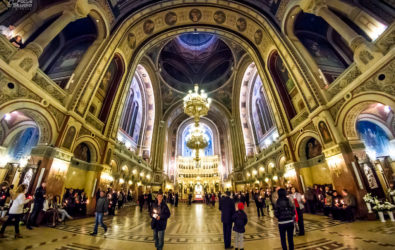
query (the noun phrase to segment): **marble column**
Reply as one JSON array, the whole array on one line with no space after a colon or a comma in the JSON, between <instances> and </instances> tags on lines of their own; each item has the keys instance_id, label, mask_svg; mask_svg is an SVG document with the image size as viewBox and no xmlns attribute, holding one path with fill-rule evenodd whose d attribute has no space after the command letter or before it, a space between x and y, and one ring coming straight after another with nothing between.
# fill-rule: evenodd
<instances>
[{"instance_id":1,"label":"marble column","mask_svg":"<svg viewBox=\"0 0 395 250\"><path fill-rule=\"evenodd\" d=\"M376 46L372 44L367 41L361 36L356 33L349 25L342 20L334 13L329 9L327 5L325 0L301 0L300 5L301 9L305 12L321 17L335 30L344 38L348 45L354 53L354 60L361 71L369 70L370 66L383 56Z\"/></svg>"}]
</instances>

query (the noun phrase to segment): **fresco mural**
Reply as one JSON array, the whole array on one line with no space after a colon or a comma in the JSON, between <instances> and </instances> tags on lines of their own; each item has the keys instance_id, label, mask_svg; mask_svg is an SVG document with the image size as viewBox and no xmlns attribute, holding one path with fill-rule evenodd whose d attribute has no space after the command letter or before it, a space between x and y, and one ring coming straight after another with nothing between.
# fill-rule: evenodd
<instances>
[{"instance_id":1,"label":"fresco mural","mask_svg":"<svg viewBox=\"0 0 395 250\"><path fill-rule=\"evenodd\" d=\"M322 138L325 144L326 143L332 142L332 138L328 128L326 124L324 123L326 122L320 121L318 125L320 133L321 133Z\"/></svg>"},{"instance_id":2,"label":"fresco mural","mask_svg":"<svg viewBox=\"0 0 395 250\"><path fill-rule=\"evenodd\" d=\"M58 57L58 58L51 68L49 69L48 74L51 77L57 77L70 76L73 72L82 58L84 54L92 42L91 40L88 40L77 43L74 43L63 50Z\"/></svg>"},{"instance_id":3,"label":"fresco mural","mask_svg":"<svg viewBox=\"0 0 395 250\"><path fill-rule=\"evenodd\" d=\"M91 158L91 156L89 148L85 143L81 143L75 148L74 153L74 157L78 159L86 162L90 162Z\"/></svg>"},{"instance_id":4,"label":"fresco mural","mask_svg":"<svg viewBox=\"0 0 395 250\"><path fill-rule=\"evenodd\" d=\"M322 154L322 147L318 140L315 139L315 138L311 138L307 141L305 150L306 154L306 158L309 159L319 156Z\"/></svg>"},{"instance_id":5,"label":"fresco mural","mask_svg":"<svg viewBox=\"0 0 395 250\"><path fill-rule=\"evenodd\" d=\"M365 145L367 153L371 157L375 156L377 157L382 156L386 156L390 155L390 149L391 151L390 145L389 138L385 131L380 127L374 123L369 121L357 121L357 130L359 134Z\"/></svg>"},{"instance_id":6,"label":"fresco mural","mask_svg":"<svg viewBox=\"0 0 395 250\"><path fill-rule=\"evenodd\" d=\"M323 39L318 36L315 36L308 34L303 33L298 35L298 36L302 43L307 49L313 57L319 67L329 82L333 81L345 70L345 66L331 45L327 41Z\"/></svg>"},{"instance_id":7,"label":"fresco mural","mask_svg":"<svg viewBox=\"0 0 395 250\"><path fill-rule=\"evenodd\" d=\"M32 148L37 145L39 138L39 130L36 128L32 127L24 130L18 133L13 140L13 141L9 147L8 156L14 160L18 160L30 155Z\"/></svg>"},{"instance_id":8,"label":"fresco mural","mask_svg":"<svg viewBox=\"0 0 395 250\"><path fill-rule=\"evenodd\" d=\"M282 82L285 83L285 86L289 94L290 93L291 93L295 86L295 85L292 79L289 75L289 73L287 69L280 56L277 56L275 62L275 66L278 70L277 73L279 74L279 78L280 76Z\"/></svg>"}]
</instances>

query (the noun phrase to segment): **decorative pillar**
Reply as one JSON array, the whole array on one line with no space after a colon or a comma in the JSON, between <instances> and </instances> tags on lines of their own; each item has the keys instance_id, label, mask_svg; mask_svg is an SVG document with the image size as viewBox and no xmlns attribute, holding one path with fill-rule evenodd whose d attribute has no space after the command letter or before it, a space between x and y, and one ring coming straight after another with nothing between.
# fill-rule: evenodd
<instances>
[{"instance_id":1,"label":"decorative pillar","mask_svg":"<svg viewBox=\"0 0 395 250\"><path fill-rule=\"evenodd\" d=\"M83 18L87 16L91 9L89 5L88 0L71 0L69 8L64 10L61 16L59 17L47 28L32 42L27 45L26 48L19 50L10 60L10 65L25 76L26 78L31 79L33 78L39 66L38 58L39 58L48 44L70 23L78 19Z\"/></svg>"},{"instance_id":2,"label":"decorative pillar","mask_svg":"<svg viewBox=\"0 0 395 250\"><path fill-rule=\"evenodd\" d=\"M363 37L359 35L334 13L329 9L327 5L325 0L301 0L300 5L301 8L304 12L313 14L322 18L334 29L343 37L351 49L354 53L354 60L362 72L368 69L379 59L384 55L380 52L376 46L366 41Z\"/></svg>"},{"instance_id":3,"label":"decorative pillar","mask_svg":"<svg viewBox=\"0 0 395 250\"><path fill-rule=\"evenodd\" d=\"M70 164L71 158L73 154L69 152L62 149L49 146L40 146L40 145L32 149L31 156L36 163L41 159L41 164L37 172L36 178L33 186L33 190L40 185L43 181L47 181L47 193L51 193L54 195L61 195L63 191L67 173Z\"/></svg>"}]
</instances>

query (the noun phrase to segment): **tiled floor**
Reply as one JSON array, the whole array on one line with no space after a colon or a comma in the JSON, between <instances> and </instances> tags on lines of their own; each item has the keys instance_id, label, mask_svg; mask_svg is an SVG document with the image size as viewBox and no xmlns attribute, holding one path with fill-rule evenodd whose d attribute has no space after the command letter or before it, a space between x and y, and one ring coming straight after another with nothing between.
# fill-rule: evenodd
<instances>
[{"instance_id":1,"label":"tiled floor","mask_svg":"<svg viewBox=\"0 0 395 250\"><path fill-rule=\"evenodd\" d=\"M117 216L105 218L105 223L110 226L108 236L104 237L101 230L96 237L88 236L93 227L93 218L70 221L54 229L45 227L36 228L29 232L22 226L23 239L13 240L13 227L8 227L6 231L8 238L0 241L0 249L87 249L114 249L118 250L135 249L154 249L152 233L150 222L147 212L140 213L137 207L132 206L122 209ZM296 237L295 242L296 249L308 249L312 250L335 249L395 249L395 222L359 221L352 223L343 223L331 220L323 216L305 214L305 220L306 236ZM201 204L195 204L190 207L182 204L177 208L170 207L172 215L168 222L168 226L165 236L165 249L184 250L210 250L223 249L222 236L222 227L218 205L214 208ZM256 215L255 206L251 206L246 210L249 217L245 235L245 249L281 249L276 222L272 214L259 219Z\"/></svg>"}]
</instances>

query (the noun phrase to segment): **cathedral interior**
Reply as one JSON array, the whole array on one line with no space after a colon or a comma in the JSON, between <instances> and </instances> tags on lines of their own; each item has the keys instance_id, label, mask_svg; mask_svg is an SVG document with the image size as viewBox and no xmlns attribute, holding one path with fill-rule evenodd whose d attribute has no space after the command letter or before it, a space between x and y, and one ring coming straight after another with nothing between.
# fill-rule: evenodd
<instances>
[{"instance_id":1,"label":"cathedral interior","mask_svg":"<svg viewBox=\"0 0 395 250\"><path fill-rule=\"evenodd\" d=\"M171 213L164 240L166 249L223 249L221 212L204 205L205 193L252 193L257 189L295 188L303 194L316 187L327 187L340 193L344 189L356 198L355 221L349 224L318 214L305 214L306 236L295 237L295 249L395 249L395 223L391 221L392 211L385 212L386 223L380 222L366 200L367 194L375 197L376 201L395 203L395 29L395 0L99 0L2 0L0 4L0 25L9 32L0 34L0 182L15 190L21 183L27 186L27 195L33 196L37 188L46 182L46 194L62 197L71 190L86 195L85 215L55 227L42 226L31 231L21 227L23 239L12 240L13 227L7 227L8 240L0 239L0 248L7 249L154 249L149 215L138 211L137 198L148 193L178 194L180 207L169 205ZM262 219L257 218L253 196L246 212L249 219L244 237L246 249L281 249L276 221L268 204L268 216ZM105 217L105 223L109 225L109 236L89 237L94 221L98 189L124 193L133 198L113 217ZM192 198L192 207L186 204Z\"/></svg>"}]
</instances>

